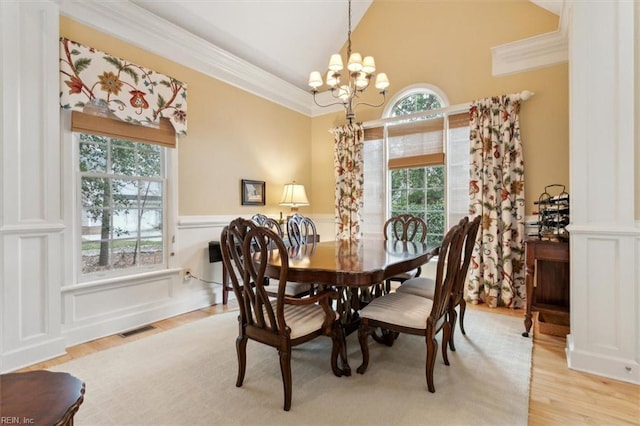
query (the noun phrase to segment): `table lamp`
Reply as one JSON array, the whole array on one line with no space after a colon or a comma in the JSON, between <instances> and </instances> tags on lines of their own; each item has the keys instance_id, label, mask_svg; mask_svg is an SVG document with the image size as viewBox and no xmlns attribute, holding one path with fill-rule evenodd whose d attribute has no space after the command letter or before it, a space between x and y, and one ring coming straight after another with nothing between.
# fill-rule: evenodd
<instances>
[{"instance_id":1,"label":"table lamp","mask_svg":"<svg viewBox=\"0 0 640 426\"><path fill-rule=\"evenodd\" d=\"M292 183L286 184L284 186L282 198L280 204L282 206L290 206L292 214L298 211L300 206L308 206L309 202L305 190L304 185L296 184L294 180Z\"/></svg>"}]
</instances>

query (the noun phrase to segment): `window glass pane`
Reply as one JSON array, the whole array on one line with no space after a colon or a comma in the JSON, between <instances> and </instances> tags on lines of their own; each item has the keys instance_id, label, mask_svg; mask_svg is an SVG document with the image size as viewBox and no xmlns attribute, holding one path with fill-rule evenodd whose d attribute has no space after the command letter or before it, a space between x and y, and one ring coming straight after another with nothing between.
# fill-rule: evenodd
<instances>
[{"instance_id":1,"label":"window glass pane","mask_svg":"<svg viewBox=\"0 0 640 426\"><path fill-rule=\"evenodd\" d=\"M140 181L140 198L141 205L144 209L157 208L162 208L162 197L163 193L162 186L163 188L162 182L154 181Z\"/></svg>"},{"instance_id":2,"label":"window glass pane","mask_svg":"<svg viewBox=\"0 0 640 426\"><path fill-rule=\"evenodd\" d=\"M164 262L163 246L162 237L146 237L142 240L142 244L140 254L140 266L153 265L158 265Z\"/></svg>"},{"instance_id":3,"label":"window glass pane","mask_svg":"<svg viewBox=\"0 0 640 426\"><path fill-rule=\"evenodd\" d=\"M157 145L147 144L139 144L138 161L138 167L139 169L137 174L141 176L157 177L161 175L162 166L161 157L161 147Z\"/></svg>"},{"instance_id":4,"label":"window glass pane","mask_svg":"<svg viewBox=\"0 0 640 426\"><path fill-rule=\"evenodd\" d=\"M406 171L401 169L399 170L393 170L391 173L391 180L392 184L391 186L393 190L397 189L401 189L406 187Z\"/></svg>"},{"instance_id":5,"label":"window glass pane","mask_svg":"<svg viewBox=\"0 0 640 426\"><path fill-rule=\"evenodd\" d=\"M81 236L81 273L88 274L99 272L120 271L154 265L163 266L166 260L164 254L164 175L163 168L164 148L155 145L80 134L79 157L81 210L80 215L82 229Z\"/></svg>"},{"instance_id":6,"label":"window glass pane","mask_svg":"<svg viewBox=\"0 0 640 426\"><path fill-rule=\"evenodd\" d=\"M81 201L83 206L87 207L100 209L104 206L109 206L110 202L110 184L108 179L104 178L99 178L83 177L81 180Z\"/></svg>"},{"instance_id":7,"label":"window glass pane","mask_svg":"<svg viewBox=\"0 0 640 426\"><path fill-rule=\"evenodd\" d=\"M403 98L398 101L392 110L391 116L398 116L415 113L416 112L442 108L443 105L438 97L429 93L414 93Z\"/></svg>"},{"instance_id":8,"label":"window glass pane","mask_svg":"<svg viewBox=\"0 0 640 426\"><path fill-rule=\"evenodd\" d=\"M113 224L113 238L126 238L137 237L138 231L137 209L114 209L112 218Z\"/></svg>"},{"instance_id":9,"label":"window glass pane","mask_svg":"<svg viewBox=\"0 0 640 426\"><path fill-rule=\"evenodd\" d=\"M137 208L139 202L138 197L138 180L112 179L113 200L114 208L125 208L132 207Z\"/></svg>"},{"instance_id":10,"label":"window glass pane","mask_svg":"<svg viewBox=\"0 0 640 426\"><path fill-rule=\"evenodd\" d=\"M411 188L420 188L420 189L424 188L425 180L425 169L423 168L408 169L408 181Z\"/></svg>"},{"instance_id":11,"label":"window glass pane","mask_svg":"<svg viewBox=\"0 0 640 426\"><path fill-rule=\"evenodd\" d=\"M139 251L139 241L136 239L126 239L120 240L112 241L112 269L124 269L137 266Z\"/></svg>"},{"instance_id":12,"label":"window glass pane","mask_svg":"<svg viewBox=\"0 0 640 426\"><path fill-rule=\"evenodd\" d=\"M91 135L82 135L80 146L80 171L87 172L104 173L107 167L108 151L108 147L104 142L105 138Z\"/></svg>"},{"instance_id":13,"label":"window glass pane","mask_svg":"<svg viewBox=\"0 0 640 426\"><path fill-rule=\"evenodd\" d=\"M142 214L140 221L140 231L143 238L156 236L161 235L162 227L162 211L157 209L145 209Z\"/></svg>"}]
</instances>

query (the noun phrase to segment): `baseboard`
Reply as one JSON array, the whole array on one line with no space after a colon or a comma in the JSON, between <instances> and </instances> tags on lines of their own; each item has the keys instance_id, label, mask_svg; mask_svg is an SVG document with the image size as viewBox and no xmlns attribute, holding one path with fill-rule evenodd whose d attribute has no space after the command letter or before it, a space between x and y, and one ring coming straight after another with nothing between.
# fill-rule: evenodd
<instances>
[{"instance_id":1,"label":"baseboard","mask_svg":"<svg viewBox=\"0 0 640 426\"><path fill-rule=\"evenodd\" d=\"M576 349L574 343L573 337L570 333L567 337L566 351L568 367L571 369L626 382L636 384L640 384L640 364L635 360L626 360L586 351Z\"/></svg>"},{"instance_id":2,"label":"baseboard","mask_svg":"<svg viewBox=\"0 0 640 426\"><path fill-rule=\"evenodd\" d=\"M53 339L28 346L22 347L16 350L3 353L0 362L0 373L5 373L13 371L35 364L44 360L51 359L66 354L63 337Z\"/></svg>"}]
</instances>

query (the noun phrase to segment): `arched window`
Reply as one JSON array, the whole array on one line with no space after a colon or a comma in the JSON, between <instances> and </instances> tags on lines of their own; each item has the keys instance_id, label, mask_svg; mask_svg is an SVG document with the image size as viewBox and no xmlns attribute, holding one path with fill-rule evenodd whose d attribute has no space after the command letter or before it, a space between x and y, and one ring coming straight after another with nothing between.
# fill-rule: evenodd
<instances>
[{"instance_id":1,"label":"arched window","mask_svg":"<svg viewBox=\"0 0 640 426\"><path fill-rule=\"evenodd\" d=\"M447 227L468 213L468 115L466 111L460 114L453 114L445 109L450 104L445 94L433 85L421 84L405 88L389 101L383 114L386 119L384 126L365 128L365 156L364 160L365 188L364 202L365 234L378 234L377 229L387 218L406 213L420 217L426 221L428 226L427 243L432 246L440 245ZM419 114L433 110L434 114ZM452 147L452 141L465 142L456 144ZM410 119L404 117L411 114L415 115ZM388 118L398 117L389 123Z\"/></svg>"}]
</instances>

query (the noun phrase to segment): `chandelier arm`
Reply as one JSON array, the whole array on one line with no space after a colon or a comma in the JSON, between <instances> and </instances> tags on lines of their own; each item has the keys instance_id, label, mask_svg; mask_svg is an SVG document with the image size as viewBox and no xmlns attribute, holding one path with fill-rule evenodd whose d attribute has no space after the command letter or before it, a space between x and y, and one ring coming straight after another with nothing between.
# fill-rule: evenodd
<instances>
[{"instance_id":1,"label":"chandelier arm","mask_svg":"<svg viewBox=\"0 0 640 426\"><path fill-rule=\"evenodd\" d=\"M368 106L371 107L379 107L383 105L386 99L385 93L383 92L381 92L382 98L381 102L378 104L372 104L364 102L359 102L355 104L353 108L355 109L357 106L362 105Z\"/></svg>"},{"instance_id":2,"label":"chandelier arm","mask_svg":"<svg viewBox=\"0 0 640 426\"><path fill-rule=\"evenodd\" d=\"M336 105L343 105L345 104L342 100L324 105L317 102L316 95L317 91L315 92L313 92L313 99L315 104L320 107L328 107Z\"/></svg>"}]
</instances>

